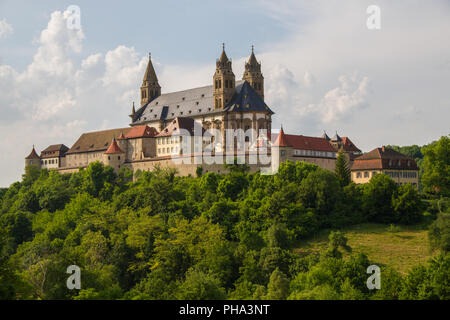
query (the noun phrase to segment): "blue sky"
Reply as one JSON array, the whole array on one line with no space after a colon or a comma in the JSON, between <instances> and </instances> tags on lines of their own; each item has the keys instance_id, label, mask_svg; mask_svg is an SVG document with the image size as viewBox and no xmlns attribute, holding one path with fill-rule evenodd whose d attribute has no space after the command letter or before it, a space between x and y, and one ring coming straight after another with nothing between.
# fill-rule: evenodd
<instances>
[{"instance_id":1,"label":"blue sky","mask_svg":"<svg viewBox=\"0 0 450 320\"><path fill-rule=\"evenodd\" d=\"M132 101L139 101L139 89L150 50L163 93L210 84L221 48L221 43L225 41L227 54L233 61L233 70L238 80L242 77L245 62L253 44L265 78L265 100L274 112L272 127L275 131L282 125L287 133L320 136L325 129L331 136L337 131L342 136L347 136L364 151L388 144L406 145L415 144L423 145L450 133L450 44L450 2L446 0L376 1L381 11L381 30L370 30L366 28L367 6L374 4L372 0L327 1L293 0L272 1L266 0L220 1L43 1L0 0L0 144L2 148L0 155L0 187L19 180L23 170L24 158L35 143L38 153L51 144L63 143L70 147L83 132L128 126ZM81 8L81 30L69 30L66 25L68 6L74 4Z\"/></svg>"},{"instance_id":2,"label":"blue sky","mask_svg":"<svg viewBox=\"0 0 450 320\"><path fill-rule=\"evenodd\" d=\"M0 2L1 17L7 17L7 21L15 27L14 37L9 38L3 45L1 51L2 61L20 69L28 65L33 55L35 46L29 46L47 24L51 13L56 10L62 10L75 3L81 8L83 30L86 36L83 54L104 52L119 45L132 46L139 52L144 53L150 51L164 64L205 63L218 54L222 41L226 43L229 56L244 56L248 54L251 44L262 50L283 39L287 34L286 28L269 14L259 3L251 0L231 1L223 7L220 2L208 0L128 1L124 2L118 1L41 1L7 0Z\"/></svg>"}]
</instances>

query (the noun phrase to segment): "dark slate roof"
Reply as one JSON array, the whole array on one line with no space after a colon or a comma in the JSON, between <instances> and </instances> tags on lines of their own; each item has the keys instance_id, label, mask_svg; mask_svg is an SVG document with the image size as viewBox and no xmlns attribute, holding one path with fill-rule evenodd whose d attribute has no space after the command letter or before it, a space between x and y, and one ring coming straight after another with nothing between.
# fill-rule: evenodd
<instances>
[{"instance_id":1,"label":"dark slate roof","mask_svg":"<svg viewBox=\"0 0 450 320\"><path fill-rule=\"evenodd\" d=\"M177 117L191 117L218 113L222 111L214 110L213 103L213 85L181 91L163 94L137 110L134 116L132 124L136 125L159 120L171 120ZM244 85L245 81L236 81L236 92L228 105L224 111L268 111L273 113L249 84ZM250 105L250 109L246 108L247 103Z\"/></svg>"},{"instance_id":2,"label":"dark slate roof","mask_svg":"<svg viewBox=\"0 0 450 320\"><path fill-rule=\"evenodd\" d=\"M224 109L225 111L232 112L244 112L253 111L268 112L273 114L273 111L268 107L260 96L256 92L250 84L246 80L244 82L236 86L236 91L231 100L228 104Z\"/></svg>"},{"instance_id":3,"label":"dark slate roof","mask_svg":"<svg viewBox=\"0 0 450 320\"><path fill-rule=\"evenodd\" d=\"M61 156L64 156L65 154L69 149L68 147L63 144L58 144L54 145L51 145L45 149L41 152L41 158L49 158Z\"/></svg>"}]
</instances>

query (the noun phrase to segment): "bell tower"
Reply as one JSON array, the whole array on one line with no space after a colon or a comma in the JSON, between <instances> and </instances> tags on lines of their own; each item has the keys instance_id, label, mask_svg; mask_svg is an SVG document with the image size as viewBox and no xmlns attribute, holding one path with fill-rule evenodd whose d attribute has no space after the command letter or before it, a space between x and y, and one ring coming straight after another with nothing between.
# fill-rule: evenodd
<instances>
[{"instance_id":1,"label":"bell tower","mask_svg":"<svg viewBox=\"0 0 450 320\"><path fill-rule=\"evenodd\" d=\"M245 65L245 69L243 77L243 80L246 80L255 90L260 96L264 101L264 78L261 72L261 63L257 62L254 52L254 48L252 44L252 51L248 61Z\"/></svg>"},{"instance_id":2,"label":"bell tower","mask_svg":"<svg viewBox=\"0 0 450 320\"><path fill-rule=\"evenodd\" d=\"M222 53L220 57L216 62L216 69L215 73L213 77L213 97L214 109L219 110L223 109L231 99L235 91L235 76L232 70L232 62L228 58L226 54L224 49L225 45L222 44L223 48Z\"/></svg>"},{"instance_id":3,"label":"bell tower","mask_svg":"<svg viewBox=\"0 0 450 320\"><path fill-rule=\"evenodd\" d=\"M161 88L158 82L157 76L152 63L150 52L149 54L149 59L148 63L143 80L141 88L141 106L143 106L157 97L161 95Z\"/></svg>"}]
</instances>

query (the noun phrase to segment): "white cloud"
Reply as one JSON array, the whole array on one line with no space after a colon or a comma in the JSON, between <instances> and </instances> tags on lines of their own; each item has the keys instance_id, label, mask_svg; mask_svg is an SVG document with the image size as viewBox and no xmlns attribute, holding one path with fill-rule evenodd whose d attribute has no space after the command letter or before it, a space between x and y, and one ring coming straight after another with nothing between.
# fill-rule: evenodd
<instances>
[{"instance_id":1,"label":"white cloud","mask_svg":"<svg viewBox=\"0 0 450 320\"><path fill-rule=\"evenodd\" d=\"M8 37L9 35L13 34L13 29L12 25L8 24L6 21L6 19L2 19L1 21L0 19L0 39Z\"/></svg>"},{"instance_id":2,"label":"white cloud","mask_svg":"<svg viewBox=\"0 0 450 320\"><path fill-rule=\"evenodd\" d=\"M30 151L34 143L39 151L51 144L64 143L70 147L83 131L97 130L128 125L128 115L131 108L131 101L137 98L139 85L147 62L146 57L142 57L132 48L120 46L103 54L97 53L86 57L80 64L76 63L76 57L82 54L84 34L82 30L72 30L67 28L65 12L54 11L51 15L48 25L41 33L36 43L38 47L32 61L22 73L7 65L0 65L0 85L2 92L0 96L0 105L5 116L0 119L0 144L3 150L0 160L1 167L11 169L3 172L0 178L0 185L5 185L18 179L23 170L23 159Z\"/></svg>"}]
</instances>

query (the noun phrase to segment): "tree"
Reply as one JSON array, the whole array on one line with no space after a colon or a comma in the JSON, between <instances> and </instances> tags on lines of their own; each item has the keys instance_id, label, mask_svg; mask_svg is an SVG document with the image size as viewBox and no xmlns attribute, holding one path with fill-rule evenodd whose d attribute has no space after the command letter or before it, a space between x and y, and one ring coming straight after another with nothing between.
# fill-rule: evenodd
<instances>
[{"instance_id":1,"label":"tree","mask_svg":"<svg viewBox=\"0 0 450 320\"><path fill-rule=\"evenodd\" d=\"M186 274L186 278L179 286L176 295L177 299L186 300L221 300L226 298L225 290L220 286L220 281L213 276L209 274L203 272L199 270L191 269Z\"/></svg>"},{"instance_id":2,"label":"tree","mask_svg":"<svg viewBox=\"0 0 450 320\"><path fill-rule=\"evenodd\" d=\"M393 198L392 202L396 217L395 219L398 223L405 224L411 224L416 223L421 220L422 215L421 215L424 209L424 205L416 189L410 184L402 184L398 189L397 195Z\"/></svg>"},{"instance_id":3,"label":"tree","mask_svg":"<svg viewBox=\"0 0 450 320\"><path fill-rule=\"evenodd\" d=\"M443 213L439 213L437 219L431 224L429 228L428 235L430 246L432 250L437 249L441 250L444 254L450 252L450 214Z\"/></svg>"},{"instance_id":4,"label":"tree","mask_svg":"<svg viewBox=\"0 0 450 320\"><path fill-rule=\"evenodd\" d=\"M335 172L336 176L337 176L340 183L343 187L348 185L351 181L351 173L347 160L346 156L343 150L344 149L341 149L338 154L337 159L336 157Z\"/></svg>"},{"instance_id":5,"label":"tree","mask_svg":"<svg viewBox=\"0 0 450 320\"><path fill-rule=\"evenodd\" d=\"M271 274L268 286L268 290L266 298L270 300L282 300L286 299L289 293L289 281L284 273L277 268Z\"/></svg>"},{"instance_id":6,"label":"tree","mask_svg":"<svg viewBox=\"0 0 450 320\"><path fill-rule=\"evenodd\" d=\"M425 191L431 193L437 193L446 196L450 196L450 137L442 136L438 141L422 148L422 152L424 153L422 183Z\"/></svg>"},{"instance_id":7,"label":"tree","mask_svg":"<svg viewBox=\"0 0 450 320\"><path fill-rule=\"evenodd\" d=\"M363 208L367 216L368 220L373 222L388 223L395 222L395 218L392 203L392 199L397 190L397 186L391 178L383 174L377 174L366 184L364 185L363 198Z\"/></svg>"}]
</instances>

